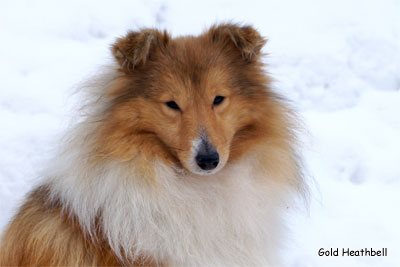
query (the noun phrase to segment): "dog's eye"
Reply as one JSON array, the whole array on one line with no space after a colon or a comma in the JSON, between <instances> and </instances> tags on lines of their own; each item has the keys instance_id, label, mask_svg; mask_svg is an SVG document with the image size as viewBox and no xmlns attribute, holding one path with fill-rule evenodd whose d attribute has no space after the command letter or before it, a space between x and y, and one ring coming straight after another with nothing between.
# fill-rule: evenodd
<instances>
[{"instance_id":1,"label":"dog's eye","mask_svg":"<svg viewBox=\"0 0 400 267\"><path fill-rule=\"evenodd\" d=\"M167 104L166 105L172 109L179 110L180 110L180 108L176 102L174 101L169 101L165 103Z\"/></svg>"},{"instance_id":2,"label":"dog's eye","mask_svg":"<svg viewBox=\"0 0 400 267\"><path fill-rule=\"evenodd\" d=\"M224 101L225 97L221 96L216 96L213 102L213 105L218 105L222 103Z\"/></svg>"}]
</instances>

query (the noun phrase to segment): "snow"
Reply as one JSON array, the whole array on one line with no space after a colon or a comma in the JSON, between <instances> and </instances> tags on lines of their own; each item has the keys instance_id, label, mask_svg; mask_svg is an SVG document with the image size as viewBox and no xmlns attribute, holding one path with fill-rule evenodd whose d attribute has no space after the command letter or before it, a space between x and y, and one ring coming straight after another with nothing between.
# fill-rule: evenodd
<instances>
[{"instance_id":1,"label":"snow","mask_svg":"<svg viewBox=\"0 0 400 267\"><path fill-rule=\"evenodd\" d=\"M266 46L268 70L276 80L274 87L291 100L304 120L306 131L302 137L306 164L312 189L311 205L308 214L302 212L292 215L290 222L293 234L285 252L288 266L298 267L313 266L400 266L400 214L398 206L400 202L400 46L400 2L395 0L367 1L358 0L314 1L309 0L299 1L182 1L175 0L137 1L122 0L112 1L50 1L8 1L0 1L0 28L1 32L0 61L0 230L4 228L27 192L32 188L46 159L71 118L71 111L78 100L71 96L78 83L97 71L98 67L110 61L109 45L128 30L143 27L167 28L174 36L185 34L197 34L215 22L228 21L252 23L269 40ZM332 247L359 249L368 247L377 248L388 247L388 257L318 257L318 249Z\"/></svg>"}]
</instances>

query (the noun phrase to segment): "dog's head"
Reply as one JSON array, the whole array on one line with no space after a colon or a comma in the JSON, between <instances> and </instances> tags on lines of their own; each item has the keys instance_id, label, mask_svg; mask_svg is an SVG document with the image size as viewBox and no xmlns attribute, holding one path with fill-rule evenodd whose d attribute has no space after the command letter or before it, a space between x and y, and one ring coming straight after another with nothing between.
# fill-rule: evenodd
<instances>
[{"instance_id":1,"label":"dog's head","mask_svg":"<svg viewBox=\"0 0 400 267\"><path fill-rule=\"evenodd\" d=\"M272 133L275 113L271 94L268 89L269 79L264 73L261 59L261 49L266 40L252 27L227 24L213 26L199 37L186 36L172 39L166 32L150 29L130 33L116 41L112 48L112 52L119 65L119 74L108 94L112 101L100 132L100 144L97 149L104 155L118 156L128 160L141 153L149 158L158 157L200 175L212 174L223 168L228 161L234 160L242 155L261 139ZM264 123L270 119L271 124Z\"/></svg>"}]
</instances>

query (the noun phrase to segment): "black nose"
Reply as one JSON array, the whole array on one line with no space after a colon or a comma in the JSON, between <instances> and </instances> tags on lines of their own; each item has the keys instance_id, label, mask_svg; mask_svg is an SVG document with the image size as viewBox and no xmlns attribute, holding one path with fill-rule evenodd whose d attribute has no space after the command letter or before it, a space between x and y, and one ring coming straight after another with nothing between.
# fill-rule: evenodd
<instances>
[{"instance_id":1,"label":"black nose","mask_svg":"<svg viewBox=\"0 0 400 267\"><path fill-rule=\"evenodd\" d=\"M196 157L196 161L199 167L204 170L211 170L217 167L217 166L219 162L219 154L216 152L213 152L205 154L201 154L199 153Z\"/></svg>"}]
</instances>

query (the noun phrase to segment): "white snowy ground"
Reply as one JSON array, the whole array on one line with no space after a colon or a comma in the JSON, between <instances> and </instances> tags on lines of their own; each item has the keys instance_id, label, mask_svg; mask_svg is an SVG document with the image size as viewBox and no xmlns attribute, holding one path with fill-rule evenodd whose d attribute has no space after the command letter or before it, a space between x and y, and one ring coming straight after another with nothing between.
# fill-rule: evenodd
<instances>
[{"instance_id":1,"label":"white snowy ground","mask_svg":"<svg viewBox=\"0 0 400 267\"><path fill-rule=\"evenodd\" d=\"M304 121L308 131L303 137L308 174L315 179L309 215L294 215L291 224L294 233L286 251L287 266L400 266L400 102L400 1L393 0L367 1L338 0L334 1L192 1L97 1L56 1L0 1L0 231L4 228L26 192L30 189L42 167L42 163L70 120L71 107L77 101L70 96L76 85L86 77L96 72L98 67L111 60L108 48L110 43L128 29L154 26L168 29L175 35L199 33L213 22L229 20L254 24L269 40L264 52L270 53L267 62L271 73L276 79L275 88L293 101ZM388 258L342 257L329 258L316 256L318 249L331 247L359 249L388 247Z\"/></svg>"}]
</instances>

